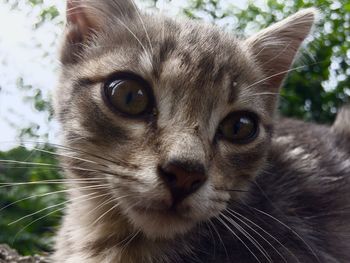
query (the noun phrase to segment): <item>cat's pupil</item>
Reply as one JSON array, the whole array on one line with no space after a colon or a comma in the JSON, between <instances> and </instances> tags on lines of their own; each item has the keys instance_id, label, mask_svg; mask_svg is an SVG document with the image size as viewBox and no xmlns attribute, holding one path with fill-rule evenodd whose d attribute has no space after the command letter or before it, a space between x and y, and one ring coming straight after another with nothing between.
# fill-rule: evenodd
<instances>
[{"instance_id":1,"label":"cat's pupil","mask_svg":"<svg viewBox=\"0 0 350 263\"><path fill-rule=\"evenodd\" d=\"M242 124L241 119L240 121L235 123L234 126L234 133L236 136L239 132L241 128Z\"/></svg>"},{"instance_id":2,"label":"cat's pupil","mask_svg":"<svg viewBox=\"0 0 350 263\"><path fill-rule=\"evenodd\" d=\"M134 97L133 94L133 92L129 92L126 97L126 105L127 103L129 106L132 101Z\"/></svg>"}]
</instances>

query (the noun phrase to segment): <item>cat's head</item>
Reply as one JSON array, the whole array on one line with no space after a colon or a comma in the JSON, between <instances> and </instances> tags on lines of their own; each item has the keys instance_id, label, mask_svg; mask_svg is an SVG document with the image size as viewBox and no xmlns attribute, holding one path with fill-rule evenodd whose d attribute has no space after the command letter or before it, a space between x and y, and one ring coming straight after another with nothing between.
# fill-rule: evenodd
<instances>
[{"instance_id":1,"label":"cat's head","mask_svg":"<svg viewBox=\"0 0 350 263\"><path fill-rule=\"evenodd\" d=\"M280 85L292 63L301 43L308 34L314 21L315 9L303 10L243 41L213 26L187 20L176 21L159 15L147 15L140 12L131 0L68 0L67 25L61 56L62 68L59 86L56 91L55 102L56 113L62 125L65 145L74 151L76 159L65 160L70 176L77 178L101 178L95 183L107 183L109 193L116 197L117 209L133 226L151 238L169 238L187 231L198 223L219 215L230 201L238 200L263 166L273 130L273 120ZM83 172L75 167L84 168Z\"/></svg>"}]
</instances>

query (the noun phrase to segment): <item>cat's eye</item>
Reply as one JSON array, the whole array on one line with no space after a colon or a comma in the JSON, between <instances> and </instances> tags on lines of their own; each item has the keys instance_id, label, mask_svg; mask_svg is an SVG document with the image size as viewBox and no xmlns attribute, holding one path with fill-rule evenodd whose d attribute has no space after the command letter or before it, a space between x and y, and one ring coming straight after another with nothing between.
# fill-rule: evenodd
<instances>
[{"instance_id":1,"label":"cat's eye","mask_svg":"<svg viewBox=\"0 0 350 263\"><path fill-rule=\"evenodd\" d=\"M224 119L220 125L219 130L220 135L226 139L233 143L241 144L245 144L250 142L256 138L258 134L258 121L257 117L253 114L249 112L234 112L229 115Z\"/></svg>"},{"instance_id":2,"label":"cat's eye","mask_svg":"<svg viewBox=\"0 0 350 263\"><path fill-rule=\"evenodd\" d=\"M115 76L105 83L104 90L104 95L107 100L108 104L121 113L126 114L132 116L140 116L149 111L152 105L152 96L150 93L149 88L146 82L142 79L136 76L129 74L125 75Z\"/></svg>"}]
</instances>

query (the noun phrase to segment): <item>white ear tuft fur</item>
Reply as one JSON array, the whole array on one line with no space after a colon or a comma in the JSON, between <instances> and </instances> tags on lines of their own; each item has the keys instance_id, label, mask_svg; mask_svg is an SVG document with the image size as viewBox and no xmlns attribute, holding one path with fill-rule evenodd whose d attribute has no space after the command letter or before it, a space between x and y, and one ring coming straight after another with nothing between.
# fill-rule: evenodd
<instances>
[{"instance_id":1,"label":"white ear tuft fur","mask_svg":"<svg viewBox=\"0 0 350 263\"><path fill-rule=\"evenodd\" d=\"M278 89L292 64L301 44L310 32L318 12L316 8L309 8L300 11L293 15L261 31L247 39L245 43L253 54L256 60L261 67L266 76L266 80L265 85L272 89Z\"/></svg>"}]
</instances>

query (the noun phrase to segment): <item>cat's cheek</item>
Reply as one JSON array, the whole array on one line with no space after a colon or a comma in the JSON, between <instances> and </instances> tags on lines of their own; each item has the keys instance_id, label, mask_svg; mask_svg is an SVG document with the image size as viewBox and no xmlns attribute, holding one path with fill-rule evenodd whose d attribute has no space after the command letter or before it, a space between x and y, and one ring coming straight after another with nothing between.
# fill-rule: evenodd
<instances>
[{"instance_id":1,"label":"cat's cheek","mask_svg":"<svg viewBox=\"0 0 350 263\"><path fill-rule=\"evenodd\" d=\"M253 179L253 178L261 168L264 163L269 148L270 142L270 136L265 130L261 128L260 130L260 134L253 142L246 144L233 144L227 141L222 141L218 143L217 150L217 158L216 162L219 170L228 177L235 181L244 178L249 179Z\"/></svg>"}]
</instances>

